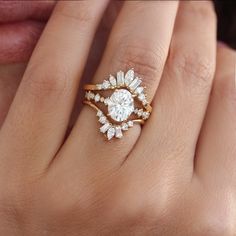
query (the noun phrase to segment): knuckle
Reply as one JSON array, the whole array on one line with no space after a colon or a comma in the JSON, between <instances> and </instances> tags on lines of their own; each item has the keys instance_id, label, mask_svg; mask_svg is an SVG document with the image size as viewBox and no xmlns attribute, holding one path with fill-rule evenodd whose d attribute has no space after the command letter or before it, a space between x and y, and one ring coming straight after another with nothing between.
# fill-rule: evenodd
<instances>
[{"instance_id":1,"label":"knuckle","mask_svg":"<svg viewBox=\"0 0 236 236\"><path fill-rule=\"evenodd\" d=\"M114 63L112 62L115 68L114 69L118 68L122 68L126 70L133 67L136 71L144 80L145 86L149 87L153 87L157 82L157 78L161 76L162 70L164 66L165 57L166 53L164 47L160 46L155 49L153 49L136 44L131 45L126 43L120 44L120 49L118 53L113 57Z\"/></svg>"},{"instance_id":2,"label":"knuckle","mask_svg":"<svg viewBox=\"0 0 236 236\"><path fill-rule=\"evenodd\" d=\"M110 193L109 197L106 202L105 209L110 209L111 205L116 214L116 219L113 214L109 211L106 216L108 219L113 217L115 221L119 219L124 219L127 224L127 226L131 224L135 226L140 228L148 226L155 228L157 223L158 224L166 223L170 221L169 215L172 210L172 206L173 200L169 201L163 198L163 200L161 203L156 200L156 195L157 191L154 190L155 194L150 189L144 193L141 188L140 191L136 191L135 195L130 192L130 186L129 184L120 188L115 188L113 187Z\"/></svg>"},{"instance_id":3,"label":"knuckle","mask_svg":"<svg viewBox=\"0 0 236 236\"><path fill-rule=\"evenodd\" d=\"M190 86L190 87L204 89L203 91L208 90L211 88L212 81L214 76L214 63L210 61L207 57L203 57L196 52L191 54L187 53L188 54L181 52L182 53L177 52L173 52L170 58L169 63L168 65L170 69L178 79L182 79L184 83Z\"/></svg>"},{"instance_id":4,"label":"knuckle","mask_svg":"<svg viewBox=\"0 0 236 236\"><path fill-rule=\"evenodd\" d=\"M197 222L201 222L199 226L198 224L198 228L200 229L200 234L198 235L217 236L223 236L221 235L228 236L233 236L235 232L235 229L233 228L232 221L219 215L213 215L205 214L207 215Z\"/></svg>"},{"instance_id":5,"label":"knuckle","mask_svg":"<svg viewBox=\"0 0 236 236\"><path fill-rule=\"evenodd\" d=\"M94 18L92 13L90 9L89 11L89 5L88 7L89 2L85 1L80 1L79 3L77 2L69 1L65 4L59 4L57 8L56 9L56 15L66 19L65 20L69 19L68 20L77 22L81 24L86 23L84 24L88 23Z\"/></svg>"},{"instance_id":6,"label":"knuckle","mask_svg":"<svg viewBox=\"0 0 236 236\"><path fill-rule=\"evenodd\" d=\"M212 20L216 21L216 15L214 9L214 7L211 1L206 1L198 2L190 1L186 4L189 4L190 9L189 11L191 14L192 16L193 14L195 19L196 17L201 20Z\"/></svg>"},{"instance_id":7,"label":"knuckle","mask_svg":"<svg viewBox=\"0 0 236 236\"><path fill-rule=\"evenodd\" d=\"M233 73L229 73L219 78L216 78L212 91L212 95L216 97L221 100L223 98L232 109L232 111L236 112L236 87L235 89L236 83Z\"/></svg>"},{"instance_id":8,"label":"knuckle","mask_svg":"<svg viewBox=\"0 0 236 236\"><path fill-rule=\"evenodd\" d=\"M60 97L58 96L64 95L66 94L69 88L69 84L68 74L65 68L60 67L59 65L51 64L46 65L40 64L42 65L33 65L28 68L23 80L24 91L35 99L44 99L48 100L50 97L50 99L54 97L56 99Z\"/></svg>"}]
</instances>

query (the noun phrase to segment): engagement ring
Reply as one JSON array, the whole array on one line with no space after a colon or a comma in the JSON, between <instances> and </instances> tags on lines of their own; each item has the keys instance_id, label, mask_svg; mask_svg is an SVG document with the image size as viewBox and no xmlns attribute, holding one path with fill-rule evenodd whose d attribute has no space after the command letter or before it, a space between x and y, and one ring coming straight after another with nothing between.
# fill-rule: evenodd
<instances>
[{"instance_id":1,"label":"engagement ring","mask_svg":"<svg viewBox=\"0 0 236 236\"><path fill-rule=\"evenodd\" d=\"M146 94L144 92L145 88L141 86L142 80L141 78L135 76L134 70L130 69L126 74L122 71L117 72L117 76L110 75L109 79L105 80L100 84L92 85L94 84L87 84L84 86L85 94L85 98L84 103L95 109L97 113L98 120L101 125L100 130L101 133L105 134L108 140L112 139L113 137L118 138L123 138L123 132L128 130L129 128L133 127L134 123L138 123L143 125L150 115L152 110L151 106L147 100ZM106 91L110 92L110 95L106 97L101 94ZM108 112L104 112L105 109Z\"/></svg>"}]
</instances>

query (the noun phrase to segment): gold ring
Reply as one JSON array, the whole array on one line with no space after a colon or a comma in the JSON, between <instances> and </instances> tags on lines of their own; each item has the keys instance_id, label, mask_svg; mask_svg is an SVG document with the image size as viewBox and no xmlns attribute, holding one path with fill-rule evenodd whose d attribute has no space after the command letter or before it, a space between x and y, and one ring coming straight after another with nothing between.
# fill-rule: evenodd
<instances>
[{"instance_id":1,"label":"gold ring","mask_svg":"<svg viewBox=\"0 0 236 236\"><path fill-rule=\"evenodd\" d=\"M117 72L116 77L111 75L100 84L88 84L84 85L85 95L84 104L88 105L97 111L98 120L101 125L100 132L106 135L107 139L110 140L114 137L117 138L123 138L123 132L128 130L129 128L133 127L134 123L138 123L143 125L148 118L149 118L152 111L152 108L150 104L147 100L147 96L144 92L146 87L141 86L142 80L141 78L135 76L134 69L129 69L126 74L122 71ZM106 97L102 96L102 92L106 90L112 92L110 96ZM107 114L104 113L102 107L98 107L98 103L99 104L108 110Z\"/></svg>"}]
</instances>

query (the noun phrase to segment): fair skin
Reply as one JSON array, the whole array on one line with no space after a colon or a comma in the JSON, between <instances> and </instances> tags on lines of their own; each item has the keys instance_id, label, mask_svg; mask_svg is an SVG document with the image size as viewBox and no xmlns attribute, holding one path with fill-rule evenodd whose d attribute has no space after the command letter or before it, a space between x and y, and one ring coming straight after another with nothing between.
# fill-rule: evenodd
<instances>
[{"instance_id":1,"label":"fair skin","mask_svg":"<svg viewBox=\"0 0 236 236\"><path fill-rule=\"evenodd\" d=\"M6 118L2 118L0 137L0 235L71 235L205 235L210 236L235 235L236 229L236 158L236 92L234 76L235 64L235 52L222 45L217 47L216 38L216 18L210 2L195 2L153 1L141 2L129 1L125 2L113 27L101 61L92 81L94 83L101 81L111 73L133 67L143 79L147 89L148 98L152 101L153 113L144 127L136 126L129 130L121 140L113 140L108 143L98 131L99 126L94 111L87 106L83 107L70 133L68 134L70 119L89 51L99 21L107 5L107 0L95 1L63 1L58 3L31 57Z\"/></svg>"}]
</instances>

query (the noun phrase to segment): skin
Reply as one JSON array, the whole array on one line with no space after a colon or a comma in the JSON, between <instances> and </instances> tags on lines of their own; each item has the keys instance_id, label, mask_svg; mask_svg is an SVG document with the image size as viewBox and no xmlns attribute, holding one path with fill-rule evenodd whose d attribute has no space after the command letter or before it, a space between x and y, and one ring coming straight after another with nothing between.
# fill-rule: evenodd
<instances>
[{"instance_id":1,"label":"skin","mask_svg":"<svg viewBox=\"0 0 236 236\"><path fill-rule=\"evenodd\" d=\"M232 236L236 234L236 178L235 174L236 110L235 65L235 52L222 44L217 46L216 37L216 19L211 2L193 2L139 1L128 1L124 3L114 24L99 65L92 79L93 84L101 81L111 73L133 67L142 78L147 88L147 94L153 105L153 113L144 127L136 126L129 130L121 140L113 140L109 143L101 137L95 113L91 108L84 106L79 113L75 111L77 118L68 134L73 109L80 83L88 72L83 73L99 21L102 17L109 1L103 0L95 1L63 1L58 3L31 57L6 118L2 118L2 124L0 135L0 235L7 235L178 235ZM11 82L16 87L10 86L13 95L18 83ZM9 97L5 105L5 111L12 101ZM24 65L12 71L24 71Z\"/></svg>"}]
</instances>

